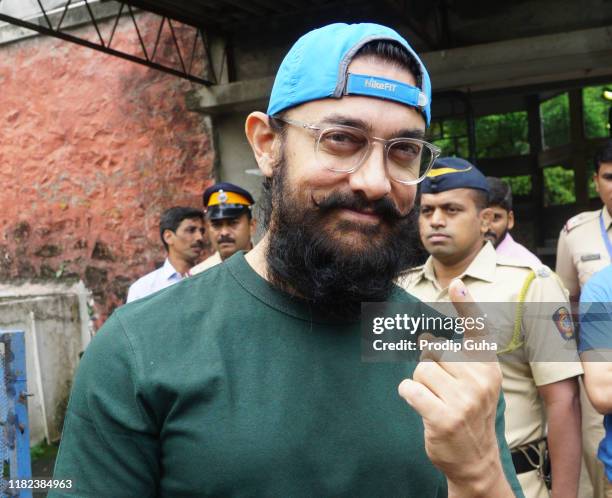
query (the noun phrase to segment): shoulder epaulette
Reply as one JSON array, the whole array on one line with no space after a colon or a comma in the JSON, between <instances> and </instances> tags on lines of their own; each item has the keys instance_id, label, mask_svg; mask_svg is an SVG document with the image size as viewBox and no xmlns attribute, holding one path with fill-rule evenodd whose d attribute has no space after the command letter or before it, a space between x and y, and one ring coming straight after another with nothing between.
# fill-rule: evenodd
<instances>
[{"instance_id":1,"label":"shoulder epaulette","mask_svg":"<svg viewBox=\"0 0 612 498\"><path fill-rule=\"evenodd\" d=\"M595 211L590 211L581 213L569 219L566 223L563 229L566 233L570 232L575 228L587 222L597 218L599 216L600 210Z\"/></svg>"}]
</instances>

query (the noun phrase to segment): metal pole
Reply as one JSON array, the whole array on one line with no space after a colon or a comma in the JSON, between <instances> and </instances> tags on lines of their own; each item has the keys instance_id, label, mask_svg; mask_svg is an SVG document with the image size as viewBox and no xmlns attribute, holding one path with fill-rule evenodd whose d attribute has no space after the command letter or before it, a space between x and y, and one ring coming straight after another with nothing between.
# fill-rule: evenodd
<instances>
[{"instance_id":1,"label":"metal pole","mask_svg":"<svg viewBox=\"0 0 612 498\"><path fill-rule=\"evenodd\" d=\"M32 332L33 351L35 367L36 381L37 388L39 392L39 396L43 420L44 431L47 444L51 443L45 403L45 399L43 386L39 351L38 348L38 342L34 312L30 311L31 328Z\"/></svg>"}]
</instances>

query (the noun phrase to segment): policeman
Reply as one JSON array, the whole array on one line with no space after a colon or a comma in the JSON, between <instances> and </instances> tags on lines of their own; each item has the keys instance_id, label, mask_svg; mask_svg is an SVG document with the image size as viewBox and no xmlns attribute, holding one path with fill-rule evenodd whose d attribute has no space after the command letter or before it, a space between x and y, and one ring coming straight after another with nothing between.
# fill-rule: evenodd
<instances>
[{"instance_id":1,"label":"policeman","mask_svg":"<svg viewBox=\"0 0 612 498\"><path fill-rule=\"evenodd\" d=\"M432 170L422 184L419 226L421 241L430 255L425 265L409 270L400 279L400 285L424 302L447 302L449 284L456 278L461 278L477 302L504 303L487 305L488 316L498 340L503 378L502 388L506 399L506 438L511 449L516 470L526 498L540 498L549 496L542 472L547 437L552 466L554 497L576 496L580 466L580 418L577 377L583 372L577 356L572 323L565 293L555 275L545 266L535 266L499 255L485 237L493 212L487 205L489 188L485 177L470 162L457 158L441 158L435 162Z\"/></svg>"},{"instance_id":2,"label":"policeman","mask_svg":"<svg viewBox=\"0 0 612 498\"><path fill-rule=\"evenodd\" d=\"M570 293L570 299L574 302L579 300L581 289L591 276L612 262L612 244L610 239L612 232L612 139L607 141L595 158L595 172L593 178L596 189L603 204L602 209L581 213L569 219L560 233L557 249L556 271ZM584 461L593 488L592 493L593 498L612 497L612 484L606 479L603 466L596 456L599 443L604 436L603 418L592 406L585 391L581 389L583 444Z\"/></svg>"},{"instance_id":3,"label":"policeman","mask_svg":"<svg viewBox=\"0 0 612 498\"><path fill-rule=\"evenodd\" d=\"M199 273L223 261L238 251L249 251L253 245L251 240L256 228L256 221L252 216L252 207L254 203L254 199L248 191L232 183L222 182L207 188L203 194L203 201L205 208L205 215L207 230L211 244L216 251L213 255L191 269L191 275Z\"/></svg>"}]
</instances>

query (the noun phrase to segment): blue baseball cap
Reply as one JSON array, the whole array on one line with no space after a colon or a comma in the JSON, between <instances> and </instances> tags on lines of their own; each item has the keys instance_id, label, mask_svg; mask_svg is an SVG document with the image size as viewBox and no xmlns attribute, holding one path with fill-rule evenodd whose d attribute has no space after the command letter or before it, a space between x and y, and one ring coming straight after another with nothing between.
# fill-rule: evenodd
<instances>
[{"instance_id":1,"label":"blue baseball cap","mask_svg":"<svg viewBox=\"0 0 612 498\"><path fill-rule=\"evenodd\" d=\"M421 193L429 193L433 194L461 188L465 188L481 190L488 194L490 189L485 176L473 165L469 162L463 159L455 157L443 157L435 161L431 170L421 184Z\"/></svg>"},{"instance_id":2,"label":"blue baseball cap","mask_svg":"<svg viewBox=\"0 0 612 498\"><path fill-rule=\"evenodd\" d=\"M326 98L340 98L346 95L363 95L396 101L417 108L423 113L428 127L430 123L431 84L429 76L423 63L405 39L392 29L381 25L370 23L353 24L335 23L309 32L301 37L293 46L284 58L276 75L270 98L267 114L273 116L284 110L306 102ZM420 69L420 74L414 76L421 79L420 88L398 81L370 75L348 73L348 66L359 49L369 42L379 40L388 40L397 42L406 48Z\"/></svg>"}]
</instances>

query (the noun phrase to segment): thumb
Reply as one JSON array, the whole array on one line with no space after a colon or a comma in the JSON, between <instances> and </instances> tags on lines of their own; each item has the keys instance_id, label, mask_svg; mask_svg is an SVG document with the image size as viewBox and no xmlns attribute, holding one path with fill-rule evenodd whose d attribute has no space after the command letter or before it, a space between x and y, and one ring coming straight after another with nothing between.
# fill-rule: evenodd
<instances>
[{"instance_id":1,"label":"thumb","mask_svg":"<svg viewBox=\"0 0 612 498\"><path fill-rule=\"evenodd\" d=\"M476 321L477 318L485 316L480 308L474 300L464 283L459 279L454 279L449 286L449 296L456 310L459 315L466 318L471 317ZM475 330L466 329L464 337L475 336L482 336L486 331L481 331L477 334Z\"/></svg>"},{"instance_id":2,"label":"thumb","mask_svg":"<svg viewBox=\"0 0 612 498\"><path fill-rule=\"evenodd\" d=\"M462 280L457 278L450 283L448 291L451 301L460 316L467 317L475 317L479 315L480 310Z\"/></svg>"}]
</instances>

